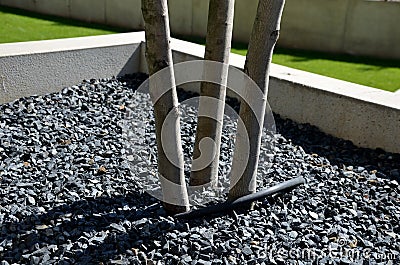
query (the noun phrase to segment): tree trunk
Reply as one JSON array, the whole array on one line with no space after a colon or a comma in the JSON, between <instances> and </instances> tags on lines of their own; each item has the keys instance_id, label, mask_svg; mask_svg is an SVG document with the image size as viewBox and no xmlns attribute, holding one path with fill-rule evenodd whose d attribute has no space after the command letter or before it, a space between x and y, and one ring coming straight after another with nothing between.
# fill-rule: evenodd
<instances>
[{"instance_id":1,"label":"tree trunk","mask_svg":"<svg viewBox=\"0 0 400 265\"><path fill-rule=\"evenodd\" d=\"M167 67L167 74L163 75L163 83L152 81L151 76L149 82L149 90L153 100L155 121L158 156L158 171L163 193L164 209L171 214L188 211L189 205L184 175L184 164L180 133L180 124L178 108L178 103L173 68L172 53L170 47L170 33L168 13L167 0L142 0L142 11L145 23L146 47L146 59L150 76ZM156 94L164 88L170 88L162 95ZM168 141L162 141L163 138L168 138ZM164 122L168 114L168 122ZM155 94L158 98L153 98Z\"/></svg>"},{"instance_id":2,"label":"tree trunk","mask_svg":"<svg viewBox=\"0 0 400 265\"><path fill-rule=\"evenodd\" d=\"M223 63L224 65L204 69L204 74L207 75L217 76L220 81L220 84L205 82L201 83L197 128L194 148L190 182L190 186L198 186L208 184L215 185L217 180L221 137L224 111L229 58L233 26L234 0L210 0L209 7L206 46L204 59ZM211 117L207 117L206 113L212 113Z\"/></svg>"},{"instance_id":3,"label":"tree trunk","mask_svg":"<svg viewBox=\"0 0 400 265\"><path fill-rule=\"evenodd\" d=\"M280 22L285 0L259 0L257 11L249 43L244 70L249 77L254 80L261 90L264 96L263 100L251 100L255 105L250 106L249 103L242 100L239 114L244 124L242 127L238 122L237 136L234 154L230 181L231 185L228 199L233 200L242 196L255 192L256 188L256 179L261 140L266 106L269 77L269 70L274 47L279 37ZM247 134L249 138L250 147L244 146L244 139L239 136ZM243 158L243 153L248 153L249 156L246 162ZM246 93L251 95L251 90ZM256 117L261 117L259 122ZM243 172L241 175L236 172ZM249 152L245 150L249 148ZM243 167L245 167L244 173Z\"/></svg>"}]
</instances>

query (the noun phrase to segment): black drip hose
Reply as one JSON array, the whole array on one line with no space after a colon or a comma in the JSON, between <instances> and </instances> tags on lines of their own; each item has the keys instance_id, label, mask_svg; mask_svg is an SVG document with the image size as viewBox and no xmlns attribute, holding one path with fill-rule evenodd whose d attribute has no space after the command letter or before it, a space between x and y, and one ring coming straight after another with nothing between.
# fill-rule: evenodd
<instances>
[{"instance_id":1,"label":"black drip hose","mask_svg":"<svg viewBox=\"0 0 400 265\"><path fill-rule=\"evenodd\" d=\"M293 188L297 186L305 183L304 177L297 177L290 180L286 181L265 189L263 189L255 193L243 196L235 200L221 203L203 208L192 210L187 212L174 215L175 218L189 219L198 218L206 215L227 212L260 199L267 197L280 192L286 191Z\"/></svg>"}]
</instances>

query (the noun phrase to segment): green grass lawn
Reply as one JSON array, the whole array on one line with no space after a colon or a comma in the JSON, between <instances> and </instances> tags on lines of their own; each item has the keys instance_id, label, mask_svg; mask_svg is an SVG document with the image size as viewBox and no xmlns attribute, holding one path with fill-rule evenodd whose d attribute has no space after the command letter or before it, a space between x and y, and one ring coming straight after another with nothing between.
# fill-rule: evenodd
<instances>
[{"instance_id":1,"label":"green grass lawn","mask_svg":"<svg viewBox=\"0 0 400 265\"><path fill-rule=\"evenodd\" d=\"M395 91L400 89L400 61L395 61L356 57L344 55L337 55L322 53L281 49L277 48L273 57L273 62L282 65L327 76L389 91ZM0 7L0 43L5 43L37 40L52 39L108 34L122 32L127 30L95 24L85 23L73 20L44 15L37 14L12 8ZM244 55L246 54L246 45L233 45L233 52ZM200 38L190 38L187 40L204 44L204 39Z\"/></svg>"},{"instance_id":2,"label":"green grass lawn","mask_svg":"<svg viewBox=\"0 0 400 265\"><path fill-rule=\"evenodd\" d=\"M110 34L113 33L124 32L124 30L116 28L99 25L80 22L73 20L38 14L11 8L4 7L0 7L0 21L1 25L0 30L0 43L22 42L25 41L41 40L65 38L85 36Z\"/></svg>"},{"instance_id":3,"label":"green grass lawn","mask_svg":"<svg viewBox=\"0 0 400 265\"><path fill-rule=\"evenodd\" d=\"M272 61L277 64L331 77L359 84L394 92L400 88L400 61L395 61L375 59L345 55L338 55L315 52L281 49L277 48L274 53ZM240 46L234 48L232 52L245 55L247 50Z\"/></svg>"}]
</instances>

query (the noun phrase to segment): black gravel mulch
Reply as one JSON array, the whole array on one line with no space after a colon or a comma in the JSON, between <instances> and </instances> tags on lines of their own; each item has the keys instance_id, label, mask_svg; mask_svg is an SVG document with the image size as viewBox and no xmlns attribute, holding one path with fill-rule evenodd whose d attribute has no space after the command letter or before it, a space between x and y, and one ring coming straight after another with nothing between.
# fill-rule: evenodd
<instances>
[{"instance_id":1,"label":"black gravel mulch","mask_svg":"<svg viewBox=\"0 0 400 265\"><path fill-rule=\"evenodd\" d=\"M147 169L143 161L155 162L154 139L150 130L146 131L147 143L151 151L139 150L133 153L124 140L121 122L126 116L127 106L138 104L143 98L134 92L146 76L140 73L116 79L85 80L81 84L63 89L60 93L18 99L12 103L0 105L0 264L255 264L400 264L400 155L355 147L352 143L326 135L313 126L293 122L276 116L275 155L272 162L267 158L260 157L258 183L261 188L298 176L306 178L307 184L287 193L274 196L256 204L254 210L187 221L167 216L158 201L143 191L138 182ZM228 120L223 137L220 175L226 174L229 169L233 143L234 123ZM182 139L186 156L190 157L195 112L189 109L185 113L190 119L182 119ZM139 116L151 120L152 112L141 111ZM180 93L181 99L189 97L188 93ZM237 109L239 105L233 100L229 103ZM138 162L132 167L131 160Z\"/></svg>"}]
</instances>

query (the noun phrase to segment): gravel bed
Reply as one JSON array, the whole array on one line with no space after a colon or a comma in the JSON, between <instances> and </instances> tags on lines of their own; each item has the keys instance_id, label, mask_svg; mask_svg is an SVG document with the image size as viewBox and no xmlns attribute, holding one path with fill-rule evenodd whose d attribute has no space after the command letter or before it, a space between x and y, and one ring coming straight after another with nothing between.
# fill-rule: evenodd
<instances>
[{"instance_id":1,"label":"gravel bed","mask_svg":"<svg viewBox=\"0 0 400 265\"><path fill-rule=\"evenodd\" d=\"M49 95L24 98L0 106L0 264L255 264L400 264L400 232L400 155L387 153L383 151L358 148L349 142L326 135L309 125L296 123L276 116L277 134L267 139L275 141L273 162L268 154L260 158L258 181L260 188L301 175L306 178L307 184L287 193L277 195L256 204L253 211L238 211L227 215L211 216L197 220L177 220L166 215L158 201L141 188L141 177L155 161L155 146L151 128L144 131L145 139L137 145L128 145L122 136L126 132L122 122L127 116L129 104L140 104L143 98L133 92L146 77L143 73L116 79L86 80L79 84ZM234 132L234 120L229 119L224 132L220 174L224 175L229 171ZM195 122L195 112L188 108L182 121L182 138L186 159L190 157L193 126ZM151 118L152 112L140 111L134 118ZM193 195L193 203L206 204ZM221 200L224 196L222 188L221 193L212 194ZM237 111L238 103L231 99L230 103ZM191 94L180 93L181 101ZM263 150L268 151L271 146L263 145Z\"/></svg>"}]
</instances>

